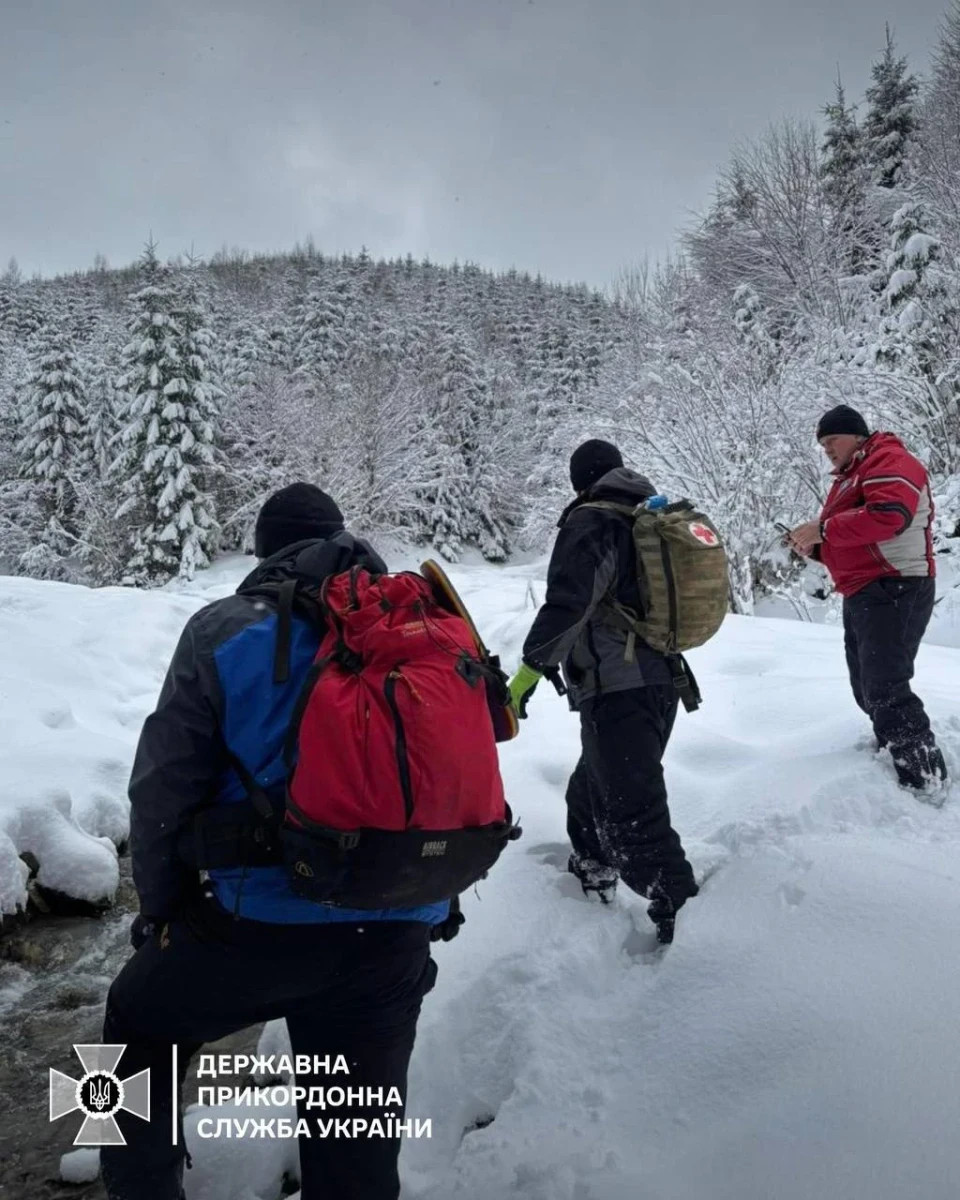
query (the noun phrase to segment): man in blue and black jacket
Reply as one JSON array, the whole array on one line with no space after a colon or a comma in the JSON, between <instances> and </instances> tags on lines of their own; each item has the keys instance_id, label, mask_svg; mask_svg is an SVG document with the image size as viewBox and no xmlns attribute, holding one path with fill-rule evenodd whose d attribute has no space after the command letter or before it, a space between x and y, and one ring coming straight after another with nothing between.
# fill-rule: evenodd
<instances>
[{"instance_id":1,"label":"man in blue and black jacket","mask_svg":"<svg viewBox=\"0 0 960 1200\"><path fill-rule=\"evenodd\" d=\"M317 621L294 609L285 623L266 583L293 577L319 587L325 578L358 565L380 573L387 568L368 544L347 534L337 504L317 487L299 482L273 495L259 512L255 552L262 561L234 595L209 604L190 619L177 646L155 711L144 724L130 783L132 869L141 907L131 935L136 950L113 984L108 997L103 1042L127 1047L121 1063L124 1077L150 1068L153 1112L149 1123L121 1112L119 1121L128 1145L101 1150L102 1172L110 1200L179 1200L182 1194L183 1137L172 1146L171 1046L178 1044L181 1082L189 1059L204 1044L268 1019L286 1018L294 1055L347 1060L349 1076L296 1077L299 1087L338 1086L406 1096L406 1075L422 999L436 979L430 941L454 936L460 920L447 903L412 909L356 911L301 899L291 890L284 866L259 860L251 838L257 826L249 801L250 785L281 796L286 773L283 748L293 709L324 632ZM397 1137L322 1138L317 1134L316 1116L377 1120L392 1131L404 1110L374 1103L323 1112L300 1103L299 1117L309 1117L313 1136L301 1142L302 1200L394 1200L399 1194ZM276 675L280 642L286 669Z\"/></svg>"},{"instance_id":2,"label":"man in blue and black jacket","mask_svg":"<svg viewBox=\"0 0 960 1200\"><path fill-rule=\"evenodd\" d=\"M638 640L633 653L626 654L627 633L607 616L612 601L639 614L643 612L631 518L591 504L606 501L633 509L657 494L649 479L625 467L617 446L595 438L582 444L571 457L570 478L576 497L562 515L548 571L546 598L523 645L522 665L510 685L515 704L524 717L526 705L542 676L562 669L572 705L581 718L582 754L567 787L567 828L573 850L568 867L585 889L609 903L619 878L633 891L653 901L648 911L662 942L672 939L675 913L699 891L680 839L671 822L662 762L678 709L680 677L692 688L685 664L670 659Z\"/></svg>"}]
</instances>

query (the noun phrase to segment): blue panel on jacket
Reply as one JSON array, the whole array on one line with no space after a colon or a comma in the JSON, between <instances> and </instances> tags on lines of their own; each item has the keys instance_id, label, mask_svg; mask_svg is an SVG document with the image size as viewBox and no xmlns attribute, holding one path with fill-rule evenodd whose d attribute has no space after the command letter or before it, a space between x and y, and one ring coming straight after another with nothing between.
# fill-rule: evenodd
<instances>
[{"instance_id":1,"label":"blue panel on jacket","mask_svg":"<svg viewBox=\"0 0 960 1200\"><path fill-rule=\"evenodd\" d=\"M223 731L228 746L264 787L279 783L284 778L283 742L302 683L320 645L317 633L307 622L295 618L292 627L289 682L278 686L271 682L277 633L277 616L273 612L221 645L214 656L223 691ZM284 867L259 868L219 870L209 872L218 900L227 910L249 919L283 924L386 920L414 920L435 924L445 920L449 910L448 902L413 908L361 911L317 904L294 895L289 885ZM231 770L224 782L219 801L227 803L245 799L244 788Z\"/></svg>"}]
</instances>

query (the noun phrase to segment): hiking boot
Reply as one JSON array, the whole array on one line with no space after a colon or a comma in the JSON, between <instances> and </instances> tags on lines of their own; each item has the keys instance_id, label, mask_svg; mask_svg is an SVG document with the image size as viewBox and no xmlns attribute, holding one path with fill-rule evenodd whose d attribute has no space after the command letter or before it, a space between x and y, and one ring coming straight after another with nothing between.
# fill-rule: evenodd
<instances>
[{"instance_id":1,"label":"hiking boot","mask_svg":"<svg viewBox=\"0 0 960 1200\"><path fill-rule=\"evenodd\" d=\"M942 751L935 745L912 748L906 755L894 755L893 760L899 782L902 786L919 793L932 793L941 790L947 779L947 770Z\"/></svg>"},{"instance_id":2,"label":"hiking boot","mask_svg":"<svg viewBox=\"0 0 960 1200\"><path fill-rule=\"evenodd\" d=\"M567 868L579 881L585 895L596 894L601 903L610 904L615 894L618 877L615 869L590 858L582 857L575 852L570 855Z\"/></svg>"}]
</instances>

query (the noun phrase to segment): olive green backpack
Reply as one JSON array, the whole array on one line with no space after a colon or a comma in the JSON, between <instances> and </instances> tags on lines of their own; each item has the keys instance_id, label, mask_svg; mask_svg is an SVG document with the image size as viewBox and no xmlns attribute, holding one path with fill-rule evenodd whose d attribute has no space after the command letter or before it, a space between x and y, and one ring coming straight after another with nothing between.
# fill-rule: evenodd
<instances>
[{"instance_id":1,"label":"olive green backpack","mask_svg":"<svg viewBox=\"0 0 960 1200\"><path fill-rule=\"evenodd\" d=\"M729 583L726 554L717 527L688 500L682 500L658 509L649 509L644 505L633 507L605 501L592 501L582 506L613 511L632 519L639 589L644 617L613 601L607 606L608 621L628 633L626 659L633 662L637 637L653 649L667 655L678 654L702 645L718 632L728 609Z\"/></svg>"}]
</instances>

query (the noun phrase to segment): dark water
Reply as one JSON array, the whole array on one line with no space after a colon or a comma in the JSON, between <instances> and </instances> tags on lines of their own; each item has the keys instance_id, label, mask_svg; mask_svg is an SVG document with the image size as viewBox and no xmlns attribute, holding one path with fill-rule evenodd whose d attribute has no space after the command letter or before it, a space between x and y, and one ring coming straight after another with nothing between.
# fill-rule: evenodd
<instances>
[{"instance_id":1,"label":"dark water","mask_svg":"<svg viewBox=\"0 0 960 1200\"><path fill-rule=\"evenodd\" d=\"M50 1200L66 1196L97 1200L105 1195L99 1182L82 1186L61 1184L58 1179L61 1155L74 1149L72 1142L79 1128L79 1118L71 1114L54 1123L49 1122L48 1081L51 1067L77 1078L83 1072L72 1045L100 1042L104 1003L109 985L130 952L128 936L133 898L129 884L123 884L118 906L104 917L62 917L32 914L29 920L0 931L0 1199L5 1200Z\"/></svg>"},{"instance_id":2,"label":"dark water","mask_svg":"<svg viewBox=\"0 0 960 1200\"><path fill-rule=\"evenodd\" d=\"M59 916L32 914L24 923L7 923L0 928L0 1200L106 1200L100 1180L84 1185L67 1185L59 1181L60 1156L75 1149L73 1142L81 1124L80 1114L70 1114L53 1123L49 1121L48 1082L51 1067L77 1079L83 1072L73 1044L100 1043L105 1001L109 986L130 954L129 928L138 904L129 876L129 858L121 859L121 883L114 907L102 916ZM212 1045L212 1052L249 1052L255 1047L261 1027L257 1026ZM194 1071L189 1073L183 1103L197 1101L197 1082Z\"/></svg>"}]
</instances>

